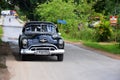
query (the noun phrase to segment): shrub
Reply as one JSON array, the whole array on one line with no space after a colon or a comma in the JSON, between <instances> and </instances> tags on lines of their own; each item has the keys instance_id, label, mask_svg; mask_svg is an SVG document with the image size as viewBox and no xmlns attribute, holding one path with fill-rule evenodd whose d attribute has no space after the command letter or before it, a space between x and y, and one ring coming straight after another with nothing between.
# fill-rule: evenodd
<instances>
[{"instance_id":1,"label":"shrub","mask_svg":"<svg viewBox=\"0 0 120 80\"><path fill-rule=\"evenodd\" d=\"M96 29L97 37L98 37L98 41L110 41L112 36L113 30L112 32L112 27L111 27L109 22L107 21L105 21L101 23Z\"/></svg>"},{"instance_id":2,"label":"shrub","mask_svg":"<svg viewBox=\"0 0 120 80\"><path fill-rule=\"evenodd\" d=\"M20 16L20 19L24 21L27 21L27 19L25 15L21 15L23 16Z\"/></svg>"},{"instance_id":3,"label":"shrub","mask_svg":"<svg viewBox=\"0 0 120 80\"><path fill-rule=\"evenodd\" d=\"M116 41L119 42L120 42L120 29L117 33L116 31Z\"/></svg>"},{"instance_id":4,"label":"shrub","mask_svg":"<svg viewBox=\"0 0 120 80\"><path fill-rule=\"evenodd\" d=\"M90 28L85 27L84 29L79 32L81 39L81 40L92 41L96 41L95 35L96 37L95 32L95 30Z\"/></svg>"},{"instance_id":5,"label":"shrub","mask_svg":"<svg viewBox=\"0 0 120 80\"><path fill-rule=\"evenodd\" d=\"M69 33L67 33L63 32L65 33L64 36L65 37L76 40L80 40L91 41L96 41L96 40L95 36L96 38L95 29L93 29L86 27L81 28L83 29L78 30L77 27L73 27L75 28L70 29Z\"/></svg>"},{"instance_id":6,"label":"shrub","mask_svg":"<svg viewBox=\"0 0 120 80\"><path fill-rule=\"evenodd\" d=\"M114 39L117 43L118 41L118 46L120 49L120 30L115 30L114 35Z\"/></svg>"}]
</instances>

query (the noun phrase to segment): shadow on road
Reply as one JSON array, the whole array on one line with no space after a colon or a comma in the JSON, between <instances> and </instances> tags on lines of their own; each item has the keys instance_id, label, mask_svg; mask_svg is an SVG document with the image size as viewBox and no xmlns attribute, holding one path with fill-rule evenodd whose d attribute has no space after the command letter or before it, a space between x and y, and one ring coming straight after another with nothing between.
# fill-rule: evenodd
<instances>
[{"instance_id":1,"label":"shadow on road","mask_svg":"<svg viewBox=\"0 0 120 80\"><path fill-rule=\"evenodd\" d=\"M46 62L44 61L48 62L52 62L50 61L55 62L57 61L57 57L55 56L40 56L36 55L38 56L34 55L26 55L25 57L24 55L24 60L23 61L42 61ZM17 53L19 52L12 52L13 55L17 61L22 61L20 57L21 56Z\"/></svg>"},{"instance_id":2,"label":"shadow on road","mask_svg":"<svg viewBox=\"0 0 120 80\"><path fill-rule=\"evenodd\" d=\"M14 42L10 42L8 43L9 47L8 45L6 49L8 54L9 51L8 58L9 56L9 60L15 61L13 60L22 61L19 54L19 49L18 44L14 43L16 42L12 43ZM54 62L57 61L57 57L55 56L44 56L32 55L28 55L24 57L24 61L44 61L49 62L50 61ZM8 49L9 49L9 50L8 51Z\"/></svg>"}]
</instances>

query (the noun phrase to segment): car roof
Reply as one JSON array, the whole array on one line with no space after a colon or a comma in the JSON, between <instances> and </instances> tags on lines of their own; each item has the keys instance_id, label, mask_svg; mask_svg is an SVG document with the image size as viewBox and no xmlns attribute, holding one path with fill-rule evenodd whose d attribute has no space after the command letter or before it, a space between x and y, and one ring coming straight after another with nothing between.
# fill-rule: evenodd
<instances>
[{"instance_id":1,"label":"car roof","mask_svg":"<svg viewBox=\"0 0 120 80\"><path fill-rule=\"evenodd\" d=\"M33 25L36 24L34 25L41 24L53 24L53 25L55 24L51 22L41 21L29 21L31 22L26 22L24 26L25 27L28 25Z\"/></svg>"}]
</instances>

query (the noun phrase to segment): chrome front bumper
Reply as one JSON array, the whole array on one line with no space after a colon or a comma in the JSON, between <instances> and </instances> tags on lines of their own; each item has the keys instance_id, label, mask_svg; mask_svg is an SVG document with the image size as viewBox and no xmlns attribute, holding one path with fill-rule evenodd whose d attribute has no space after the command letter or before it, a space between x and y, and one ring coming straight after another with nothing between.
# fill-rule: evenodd
<instances>
[{"instance_id":1,"label":"chrome front bumper","mask_svg":"<svg viewBox=\"0 0 120 80\"><path fill-rule=\"evenodd\" d=\"M46 50L35 50L35 51L33 51L28 49L21 49L21 54L35 54L35 55L52 55L52 54L63 54L65 52L64 49L57 49L57 50L47 50L47 52L44 52L44 51L46 51ZM42 52L41 51L42 51ZM43 53L44 52L44 53Z\"/></svg>"}]
</instances>

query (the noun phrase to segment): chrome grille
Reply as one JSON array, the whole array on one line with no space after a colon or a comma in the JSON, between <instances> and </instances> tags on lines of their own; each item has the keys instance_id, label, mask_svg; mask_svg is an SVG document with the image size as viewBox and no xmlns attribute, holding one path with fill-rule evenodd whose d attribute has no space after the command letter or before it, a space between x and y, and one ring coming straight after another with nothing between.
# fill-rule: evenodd
<instances>
[{"instance_id":1,"label":"chrome grille","mask_svg":"<svg viewBox=\"0 0 120 80\"><path fill-rule=\"evenodd\" d=\"M31 50L33 51L38 50L57 50L53 47L31 47L30 51Z\"/></svg>"},{"instance_id":2,"label":"chrome grille","mask_svg":"<svg viewBox=\"0 0 120 80\"><path fill-rule=\"evenodd\" d=\"M28 49L33 51L36 50L57 50L58 49L55 45L51 44L39 44L37 45L31 45Z\"/></svg>"}]
</instances>

